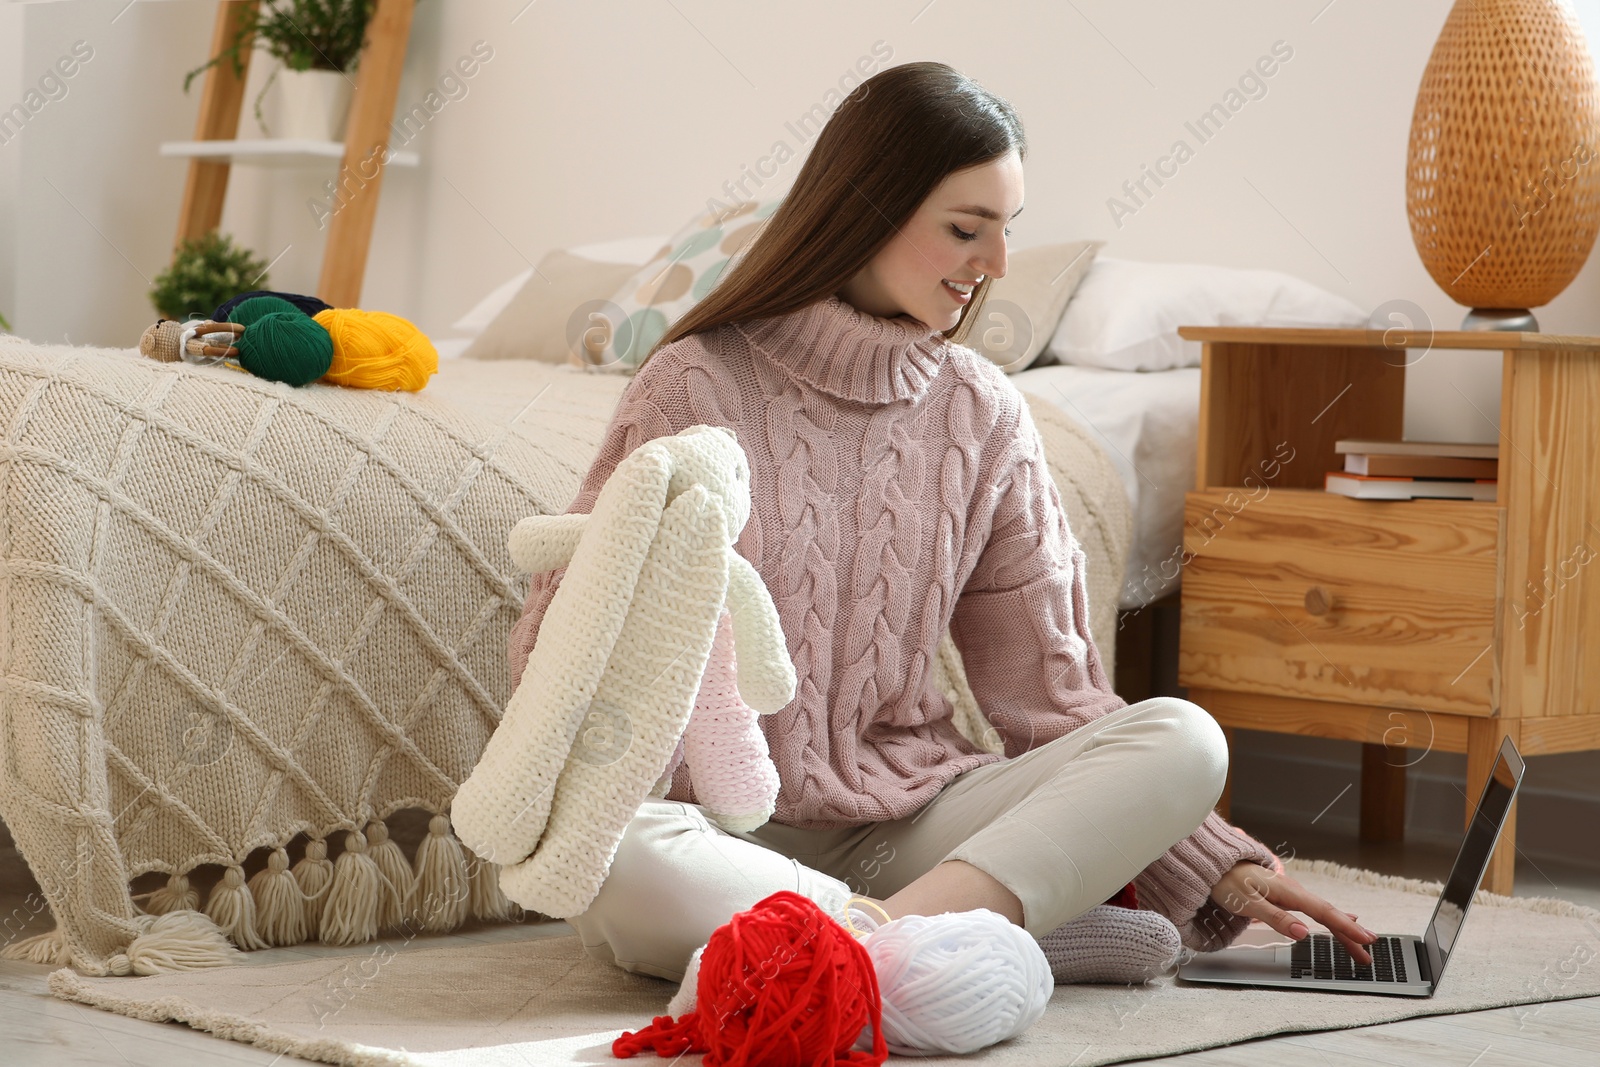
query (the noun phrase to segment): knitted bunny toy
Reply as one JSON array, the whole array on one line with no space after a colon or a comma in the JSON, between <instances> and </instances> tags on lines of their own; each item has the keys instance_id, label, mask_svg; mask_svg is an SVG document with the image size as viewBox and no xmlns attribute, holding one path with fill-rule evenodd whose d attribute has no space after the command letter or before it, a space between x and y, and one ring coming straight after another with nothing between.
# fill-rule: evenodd
<instances>
[{"instance_id":1,"label":"knitted bunny toy","mask_svg":"<svg viewBox=\"0 0 1600 1067\"><path fill-rule=\"evenodd\" d=\"M646 442L619 462L602 488L590 514L528 517L514 527L508 544L516 565L530 573L567 566L543 619L522 678L477 764L452 801L451 819L462 842L482 858L501 865L500 888L522 906L554 918L584 912L605 879L624 830L645 797L664 794L679 758L687 761L698 799L727 829L747 830L763 824L773 811L779 781L754 714L777 712L794 697L796 679L775 608L758 572L732 548L751 511L748 461L730 429L700 425Z\"/></svg>"}]
</instances>

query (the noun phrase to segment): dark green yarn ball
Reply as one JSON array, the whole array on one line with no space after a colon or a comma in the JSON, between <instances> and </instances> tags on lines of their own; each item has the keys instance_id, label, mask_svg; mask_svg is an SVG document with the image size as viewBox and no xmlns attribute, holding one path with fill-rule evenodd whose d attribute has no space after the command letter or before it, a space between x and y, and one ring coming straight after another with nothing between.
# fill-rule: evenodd
<instances>
[{"instance_id":1,"label":"dark green yarn ball","mask_svg":"<svg viewBox=\"0 0 1600 1067\"><path fill-rule=\"evenodd\" d=\"M258 296L242 301L229 312L229 322L249 327L266 314L281 313L304 314L298 308L283 298L272 296Z\"/></svg>"},{"instance_id":2,"label":"dark green yarn ball","mask_svg":"<svg viewBox=\"0 0 1600 1067\"><path fill-rule=\"evenodd\" d=\"M315 381L328 372L333 360L333 340L323 326L290 305L290 311L269 312L248 325L237 342L240 365L256 376L297 386Z\"/></svg>"}]
</instances>

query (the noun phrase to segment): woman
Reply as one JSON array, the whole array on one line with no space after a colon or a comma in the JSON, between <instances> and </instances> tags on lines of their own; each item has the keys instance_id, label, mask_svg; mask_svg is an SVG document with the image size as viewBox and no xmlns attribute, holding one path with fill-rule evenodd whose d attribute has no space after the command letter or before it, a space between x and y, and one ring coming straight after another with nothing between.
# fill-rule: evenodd
<instances>
[{"instance_id":1,"label":"woman","mask_svg":"<svg viewBox=\"0 0 1600 1067\"><path fill-rule=\"evenodd\" d=\"M1129 706L1112 691L1087 625L1084 568L1022 396L992 363L960 344L1007 258L1006 223L1023 208L1024 130L1010 106L944 64L921 61L885 70L855 89L826 124L782 205L715 288L662 337L624 393L570 512L588 513L615 464L645 441L702 423L732 428L750 460L753 513L735 548L759 570L776 604L799 680L795 700L761 723L782 783L773 819L752 833L730 834L706 820L683 766L665 800L647 800L628 827L599 896L573 923L591 953L633 971L681 980L692 952L732 915L780 888L804 893L838 915L851 891L869 896L892 917L989 908L1023 926L1046 947L1058 979L1144 979L1167 934L1200 951L1227 946L1255 916L1296 940L1308 933L1291 908L1325 923L1363 964L1374 935L1273 867L1273 853L1213 813L1228 758L1221 728L1194 703L1160 696ZM948 625L979 706L1004 740L1004 757L977 749L954 728L951 707L930 679L937 643ZM562 571L536 575L509 646L518 681ZM1070 951L1069 920L1110 919L1078 940L1132 968L1127 975ZM1144 911L1095 908L1131 881Z\"/></svg>"}]
</instances>

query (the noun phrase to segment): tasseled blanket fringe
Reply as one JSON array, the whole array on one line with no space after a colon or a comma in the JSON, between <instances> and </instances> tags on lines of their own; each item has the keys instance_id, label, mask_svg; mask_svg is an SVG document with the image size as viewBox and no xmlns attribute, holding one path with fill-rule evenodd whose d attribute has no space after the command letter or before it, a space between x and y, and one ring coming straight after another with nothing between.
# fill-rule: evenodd
<instances>
[{"instance_id":1,"label":"tasseled blanket fringe","mask_svg":"<svg viewBox=\"0 0 1600 1067\"><path fill-rule=\"evenodd\" d=\"M246 880L242 865L229 866L211 890L202 909L199 894L184 873L172 873L164 886L132 898L143 907L136 920L139 932L124 949L106 960L107 974L143 975L236 963L239 952L311 941L347 946L370 941L386 931L443 933L457 928L470 918L488 922L519 921L527 912L504 895L498 884L499 867L470 854L453 834L447 817L435 814L410 863L381 819L346 833L343 853L329 862L324 838L309 838L303 859L290 870L287 851L281 844L269 854L267 867ZM0 957L54 965L69 965L71 955L60 927L1 947Z\"/></svg>"}]
</instances>

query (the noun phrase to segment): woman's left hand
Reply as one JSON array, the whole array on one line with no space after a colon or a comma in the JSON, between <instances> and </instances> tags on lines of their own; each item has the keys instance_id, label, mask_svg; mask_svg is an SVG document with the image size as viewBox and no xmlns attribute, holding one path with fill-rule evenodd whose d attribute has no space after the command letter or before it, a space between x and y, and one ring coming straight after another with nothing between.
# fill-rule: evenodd
<instances>
[{"instance_id":1,"label":"woman's left hand","mask_svg":"<svg viewBox=\"0 0 1600 1067\"><path fill-rule=\"evenodd\" d=\"M1232 913L1260 919L1275 930L1298 941L1308 935L1308 928L1289 911L1299 911L1322 923L1343 943L1357 963L1370 964L1372 958L1364 946L1378 937L1354 921L1357 916L1340 910L1308 890L1292 877L1251 861L1240 861L1219 880L1210 895L1214 902Z\"/></svg>"}]
</instances>

